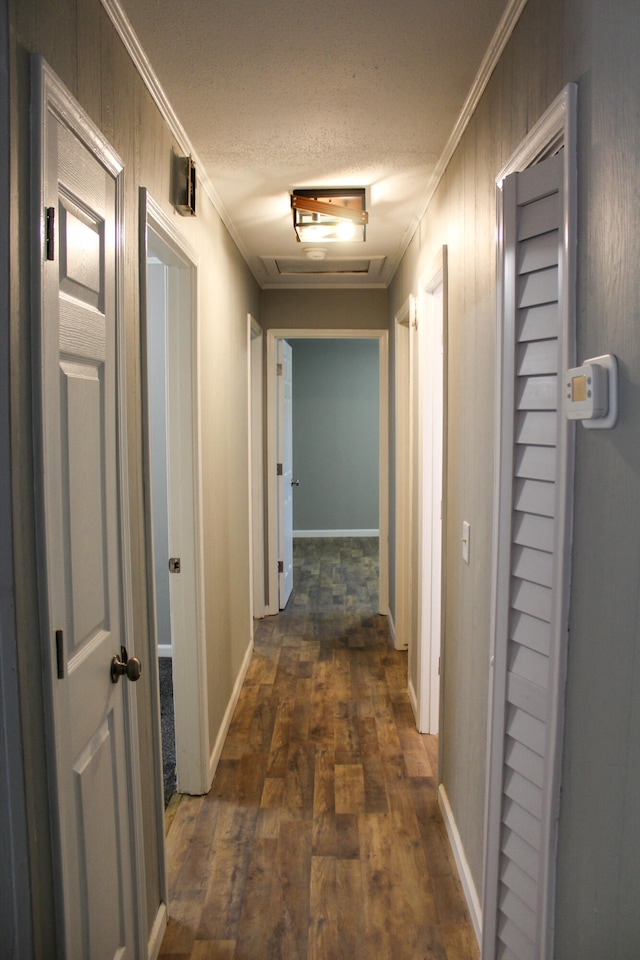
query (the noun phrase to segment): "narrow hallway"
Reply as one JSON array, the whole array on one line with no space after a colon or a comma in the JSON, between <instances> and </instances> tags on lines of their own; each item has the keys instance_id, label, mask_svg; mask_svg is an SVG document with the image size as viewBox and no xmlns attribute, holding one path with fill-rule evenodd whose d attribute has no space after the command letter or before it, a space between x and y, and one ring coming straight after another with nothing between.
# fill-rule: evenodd
<instances>
[{"instance_id":1,"label":"narrow hallway","mask_svg":"<svg viewBox=\"0 0 640 960\"><path fill-rule=\"evenodd\" d=\"M400 960L467 960L480 956L437 804L437 739L417 734L406 690L406 654L394 650L385 618L377 615L377 539L295 540L295 587L285 612L256 624L254 653L211 790L206 797L182 797L167 836L169 923L159 960Z\"/></svg>"}]
</instances>

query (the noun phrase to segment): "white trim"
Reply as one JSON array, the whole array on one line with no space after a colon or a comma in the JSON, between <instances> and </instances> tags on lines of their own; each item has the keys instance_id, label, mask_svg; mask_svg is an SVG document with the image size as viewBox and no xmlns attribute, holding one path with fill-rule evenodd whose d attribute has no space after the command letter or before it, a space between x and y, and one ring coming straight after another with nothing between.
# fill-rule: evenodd
<instances>
[{"instance_id":1,"label":"white trim","mask_svg":"<svg viewBox=\"0 0 640 960\"><path fill-rule=\"evenodd\" d=\"M438 734L439 726L441 674L439 668L443 636L444 532L446 495L444 481L446 396L447 248L442 246L430 268L419 278L417 316L418 341L417 386L417 489L414 506L417 511L415 527L418 536L417 605L417 651L415 685L418 708L416 716L418 730L423 733ZM438 305L434 295L441 291Z\"/></svg>"},{"instance_id":2,"label":"white trim","mask_svg":"<svg viewBox=\"0 0 640 960\"><path fill-rule=\"evenodd\" d=\"M160 905L150 932L148 940L148 960L156 960L159 956L168 920L166 903L162 902Z\"/></svg>"},{"instance_id":3,"label":"white trim","mask_svg":"<svg viewBox=\"0 0 640 960\"><path fill-rule=\"evenodd\" d=\"M206 170L205 164L199 158L185 130L177 116L126 14L118 0L101 0L102 5L113 24L143 82L183 153L191 156L196 165L198 182L199 187L204 190L230 234L242 256L249 266L249 255Z\"/></svg>"},{"instance_id":4,"label":"white trim","mask_svg":"<svg viewBox=\"0 0 640 960\"><path fill-rule=\"evenodd\" d=\"M457 868L478 944L480 946L482 934L482 910L481 903L465 853L463 844L447 794L444 784L440 783L438 789L438 805L441 812Z\"/></svg>"},{"instance_id":5,"label":"white trim","mask_svg":"<svg viewBox=\"0 0 640 960\"><path fill-rule=\"evenodd\" d=\"M509 0L487 50L449 138L436 165L423 199L403 236L396 255L387 259L384 271L384 281L366 287L387 287L432 199L442 177L475 111L483 93L526 4L526 0ZM176 140L185 154L190 154L196 163L199 183L207 194L248 265L250 258L228 214L190 140L171 105L157 76L119 0L100 0L127 50L147 89ZM263 290L282 286L260 282L252 268L252 273ZM362 284L341 285L339 289L362 288ZM286 289L306 289L308 285L296 284Z\"/></svg>"},{"instance_id":6,"label":"white trim","mask_svg":"<svg viewBox=\"0 0 640 960\"><path fill-rule=\"evenodd\" d=\"M253 636L251 637L244 656L243 661L236 679L232 693L227 705L209 761L208 768L208 784L207 791L210 789L231 723L234 713L250 663L254 648Z\"/></svg>"},{"instance_id":7,"label":"white trim","mask_svg":"<svg viewBox=\"0 0 640 960\"><path fill-rule=\"evenodd\" d=\"M190 421L191 434L187 441L190 447L189 486L182 491L185 498L189 497L188 507L180 512L190 514L190 521L185 524L185 543L183 550L190 549L194 572L193 589L194 610L187 614L195 619L183 638L185 645L174 665L174 698L176 702L176 734L178 790L192 794L202 794L208 790L209 739L206 646L202 528L202 472L200 442L201 430L200 396L201 362L199 343L200 335L197 275L198 255L151 196L145 191L145 224L183 265L189 276L190 334L190 349L189 356L191 388L190 395L191 412ZM192 693L188 698L179 695L188 685ZM189 746L180 751L180 740ZM186 677L194 678L189 684ZM184 524L182 516L178 522Z\"/></svg>"},{"instance_id":8,"label":"white trim","mask_svg":"<svg viewBox=\"0 0 640 960\"><path fill-rule=\"evenodd\" d=\"M379 530L379 612L385 615L388 607L388 451L388 330L354 329L274 328L266 331L267 446L266 468L267 472L267 515L268 603L265 609L267 615L278 614L277 533L276 432L276 343L278 339L377 339L379 343Z\"/></svg>"},{"instance_id":9,"label":"white trim","mask_svg":"<svg viewBox=\"0 0 640 960\"><path fill-rule=\"evenodd\" d=\"M397 631L394 642L396 649L405 650L414 644L413 627L417 586L416 577L417 572L413 568L413 549L415 532L414 517L414 429L417 401L414 375L416 327L416 299L410 294L395 316L393 328L394 338L395 481L395 611Z\"/></svg>"},{"instance_id":10,"label":"white trim","mask_svg":"<svg viewBox=\"0 0 640 960\"><path fill-rule=\"evenodd\" d=\"M390 635L395 647L395 641L396 635L395 624L391 610L388 608L386 613Z\"/></svg>"},{"instance_id":11,"label":"white trim","mask_svg":"<svg viewBox=\"0 0 640 960\"><path fill-rule=\"evenodd\" d=\"M159 658L173 658L173 649L172 645L168 644L158 644L157 649L157 654Z\"/></svg>"},{"instance_id":12,"label":"white trim","mask_svg":"<svg viewBox=\"0 0 640 960\"><path fill-rule=\"evenodd\" d=\"M263 410L263 329L252 314L247 313L247 346L248 476L249 554L250 586L250 612L252 627L254 618L261 619L265 616L264 563L264 445ZM258 440L259 457L254 456L254 446ZM259 423L258 431L253 430L255 419Z\"/></svg>"},{"instance_id":13,"label":"white trim","mask_svg":"<svg viewBox=\"0 0 640 960\"><path fill-rule=\"evenodd\" d=\"M379 529L348 529L346 530L294 530L293 535L294 538L344 538L357 537L368 538L379 537Z\"/></svg>"},{"instance_id":14,"label":"white trim","mask_svg":"<svg viewBox=\"0 0 640 960\"><path fill-rule=\"evenodd\" d=\"M509 0L491 41L453 129L436 165L422 203L416 207L416 212L402 240L396 260L389 260L386 276L389 281L394 273L427 210L450 161L462 138L505 48L526 5L527 0Z\"/></svg>"}]
</instances>

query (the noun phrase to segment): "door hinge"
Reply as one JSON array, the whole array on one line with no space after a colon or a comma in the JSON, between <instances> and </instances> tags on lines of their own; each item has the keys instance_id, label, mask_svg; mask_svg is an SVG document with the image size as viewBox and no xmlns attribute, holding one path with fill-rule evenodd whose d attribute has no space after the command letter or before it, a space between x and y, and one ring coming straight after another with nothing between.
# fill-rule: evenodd
<instances>
[{"instance_id":1,"label":"door hinge","mask_svg":"<svg viewBox=\"0 0 640 960\"><path fill-rule=\"evenodd\" d=\"M65 679L64 641L63 630L59 629L55 631L56 649L56 657L57 675L58 679Z\"/></svg>"},{"instance_id":2,"label":"door hinge","mask_svg":"<svg viewBox=\"0 0 640 960\"><path fill-rule=\"evenodd\" d=\"M277 463L277 476L283 476L283 464L281 463Z\"/></svg>"},{"instance_id":3,"label":"door hinge","mask_svg":"<svg viewBox=\"0 0 640 960\"><path fill-rule=\"evenodd\" d=\"M181 563L180 558L169 558L169 571L172 573L180 573L181 567Z\"/></svg>"},{"instance_id":4,"label":"door hinge","mask_svg":"<svg viewBox=\"0 0 640 960\"><path fill-rule=\"evenodd\" d=\"M278 573L283 573L284 571L284 563L281 559L279 562L278 560Z\"/></svg>"},{"instance_id":5,"label":"door hinge","mask_svg":"<svg viewBox=\"0 0 640 960\"><path fill-rule=\"evenodd\" d=\"M46 208L45 237L45 241L46 259L52 262L55 258L55 208L53 207Z\"/></svg>"},{"instance_id":6,"label":"door hinge","mask_svg":"<svg viewBox=\"0 0 640 960\"><path fill-rule=\"evenodd\" d=\"M279 363L276 363L276 375L278 376L282 376L283 374L283 366L281 362L277 362Z\"/></svg>"}]
</instances>

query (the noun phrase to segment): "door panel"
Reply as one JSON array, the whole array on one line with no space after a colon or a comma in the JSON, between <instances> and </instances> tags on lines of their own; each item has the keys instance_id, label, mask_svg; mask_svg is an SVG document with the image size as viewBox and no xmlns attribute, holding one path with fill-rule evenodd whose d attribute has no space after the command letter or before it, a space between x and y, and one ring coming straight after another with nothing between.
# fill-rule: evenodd
<instances>
[{"instance_id":1,"label":"door panel","mask_svg":"<svg viewBox=\"0 0 640 960\"><path fill-rule=\"evenodd\" d=\"M134 761L135 745L131 736L133 688L127 679L113 684L110 671L113 656L132 643L125 635L124 563L118 448L118 350L117 235L120 164L111 152L104 158L95 139L95 153L52 109L42 109L42 206L55 212L54 259L41 250L41 305L38 334L39 347L40 405L35 415L40 425L41 477L41 590L46 599L43 617L47 646L51 649L52 761L55 770L60 869L60 899L65 956L133 959L137 937L138 885L135 878Z\"/></svg>"}]
</instances>

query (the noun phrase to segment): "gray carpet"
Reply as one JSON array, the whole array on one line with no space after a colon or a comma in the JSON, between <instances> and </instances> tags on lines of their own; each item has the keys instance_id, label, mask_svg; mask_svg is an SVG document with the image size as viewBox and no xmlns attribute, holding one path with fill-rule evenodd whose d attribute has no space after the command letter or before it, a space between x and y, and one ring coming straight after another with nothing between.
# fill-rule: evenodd
<instances>
[{"instance_id":1,"label":"gray carpet","mask_svg":"<svg viewBox=\"0 0 640 960\"><path fill-rule=\"evenodd\" d=\"M175 773L176 763L173 694L172 669L172 659L168 657L160 657L159 662L160 704L163 766L164 799L165 809L176 790L176 777Z\"/></svg>"}]
</instances>

